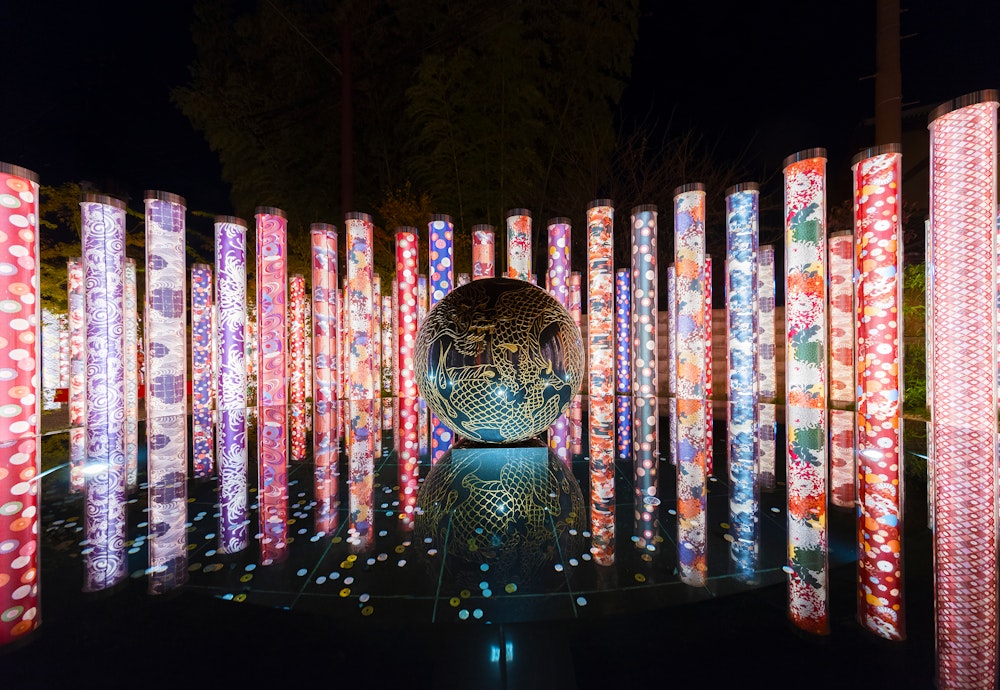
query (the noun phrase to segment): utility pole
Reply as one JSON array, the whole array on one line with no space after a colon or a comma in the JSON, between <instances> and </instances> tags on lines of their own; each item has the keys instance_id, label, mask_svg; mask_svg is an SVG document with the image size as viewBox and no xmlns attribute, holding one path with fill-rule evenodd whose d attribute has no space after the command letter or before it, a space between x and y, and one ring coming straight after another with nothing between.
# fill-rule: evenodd
<instances>
[{"instance_id":1,"label":"utility pole","mask_svg":"<svg viewBox=\"0 0 1000 690\"><path fill-rule=\"evenodd\" d=\"M875 97L875 144L901 143L901 108L902 104L900 50L900 0L876 0L877 14Z\"/></svg>"}]
</instances>

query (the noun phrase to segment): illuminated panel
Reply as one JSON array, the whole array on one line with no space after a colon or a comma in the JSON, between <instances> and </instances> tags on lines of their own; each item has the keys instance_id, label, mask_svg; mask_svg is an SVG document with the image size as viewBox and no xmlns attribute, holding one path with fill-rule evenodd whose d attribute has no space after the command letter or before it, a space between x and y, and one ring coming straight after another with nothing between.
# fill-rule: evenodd
<instances>
[{"instance_id":1,"label":"illuminated panel","mask_svg":"<svg viewBox=\"0 0 1000 690\"><path fill-rule=\"evenodd\" d=\"M381 334L382 346L381 350L382 378L382 394L386 396L395 396L395 358L394 354L395 328L393 315L394 311L394 299L392 295L384 295L381 300L381 310L382 314L381 323Z\"/></svg>"},{"instance_id":2,"label":"illuminated panel","mask_svg":"<svg viewBox=\"0 0 1000 690\"><path fill-rule=\"evenodd\" d=\"M346 215L348 304L348 362L350 403L347 436L349 468L348 486L349 498L350 542L355 545L367 544L372 538L372 513L375 434L379 423L375 416L375 400L373 343L374 287L372 236L373 228L371 217L364 213L353 212Z\"/></svg>"},{"instance_id":3,"label":"illuminated panel","mask_svg":"<svg viewBox=\"0 0 1000 690\"><path fill-rule=\"evenodd\" d=\"M591 532L592 536L592 554L597 565L611 565L614 561L615 535L615 488L614 483L615 461L615 375L614 325L612 314L615 308L613 257L613 229L614 209L610 200L601 199L590 202L587 211L588 255L588 374Z\"/></svg>"},{"instance_id":4,"label":"illuminated panel","mask_svg":"<svg viewBox=\"0 0 1000 690\"><path fill-rule=\"evenodd\" d=\"M677 503L679 568L682 582L693 585L704 584L707 575L706 538L707 482L705 462L706 423L705 416L705 295L705 227L704 223L705 195L703 184L694 183L681 186L674 192L674 259L677 294L677 355Z\"/></svg>"},{"instance_id":5,"label":"illuminated panel","mask_svg":"<svg viewBox=\"0 0 1000 690\"><path fill-rule=\"evenodd\" d=\"M628 269L619 269L615 275L615 352L616 374L615 378L617 454L619 458L629 458L631 454L631 341L631 287L630 274Z\"/></svg>"},{"instance_id":6,"label":"illuminated panel","mask_svg":"<svg viewBox=\"0 0 1000 690\"><path fill-rule=\"evenodd\" d=\"M255 212L256 230L256 280L258 315L258 513L259 520L261 564L266 565L282 561L287 557L288 449L286 402L287 358L286 326L287 256L287 220L284 211L269 207L258 207Z\"/></svg>"},{"instance_id":7,"label":"illuminated panel","mask_svg":"<svg viewBox=\"0 0 1000 690\"><path fill-rule=\"evenodd\" d=\"M138 376L138 308L137 301L136 268L134 259L126 258L125 269L124 315L124 356L126 419L126 487L130 494L138 489L138 409L139 405Z\"/></svg>"},{"instance_id":8,"label":"illuminated panel","mask_svg":"<svg viewBox=\"0 0 1000 690\"><path fill-rule=\"evenodd\" d=\"M995 261L997 92L978 92L939 107L931 116L931 229L933 245L933 420L935 503L935 552L937 671L939 687L990 687L996 685L997 653L996 358L996 298Z\"/></svg>"},{"instance_id":9,"label":"illuminated panel","mask_svg":"<svg viewBox=\"0 0 1000 690\"><path fill-rule=\"evenodd\" d=\"M548 268L546 276L547 289L562 306L569 309L570 305L569 289L570 265L570 247L571 225L570 219L561 217L550 219L547 227L548 235ZM567 466L571 466L570 441L570 428L569 412L558 416L548 431L548 439L549 447Z\"/></svg>"},{"instance_id":10,"label":"illuminated panel","mask_svg":"<svg viewBox=\"0 0 1000 690\"><path fill-rule=\"evenodd\" d=\"M667 270L668 351L668 405L670 409L669 414L669 459L672 466L676 467L678 446L677 441L677 352L677 293L676 268L674 264L669 263Z\"/></svg>"},{"instance_id":11,"label":"illuminated panel","mask_svg":"<svg viewBox=\"0 0 1000 690\"><path fill-rule=\"evenodd\" d=\"M705 280L704 284L705 302L705 317L704 321L705 333L705 400L706 430L705 455L706 475L714 475L713 454L713 435L714 413L712 400L713 390L713 356L712 339L713 335L712 288L712 266L711 255L705 254Z\"/></svg>"},{"instance_id":12,"label":"illuminated panel","mask_svg":"<svg viewBox=\"0 0 1000 690\"><path fill-rule=\"evenodd\" d=\"M43 307L41 311L41 343L42 411L59 409L59 403L55 403L56 391L59 386L59 315L52 311L47 307Z\"/></svg>"},{"instance_id":13,"label":"illuminated panel","mask_svg":"<svg viewBox=\"0 0 1000 690\"><path fill-rule=\"evenodd\" d=\"M175 194L148 190L145 195L146 241L146 317L145 322L147 382L146 397L147 462L149 490L149 590L151 594L163 593L181 585L187 580L187 410L186 233L185 223L186 201Z\"/></svg>"},{"instance_id":14,"label":"illuminated panel","mask_svg":"<svg viewBox=\"0 0 1000 690\"><path fill-rule=\"evenodd\" d=\"M191 311L192 401L193 473L196 478L206 478L211 475L213 463L213 439L211 397L211 306L212 278L211 267L206 264L194 264L191 270Z\"/></svg>"},{"instance_id":15,"label":"illuminated panel","mask_svg":"<svg viewBox=\"0 0 1000 690\"><path fill-rule=\"evenodd\" d=\"M416 398L418 394L415 380L414 359L415 341L418 329L417 270L418 253L415 228L401 227L396 231L396 259L398 324L397 335L398 340L397 347L399 378L399 398Z\"/></svg>"},{"instance_id":16,"label":"illuminated panel","mask_svg":"<svg viewBox=\"0 0 1000 690\"><path fill-rule=\"evenodd\" d=\"M508 210L506 219L507 233L507 277L526 281L530 281L532 257L532 218L529 210L521 208Z\"/></svg>"},{"instance_id":17,"label":"illuminated panel","mask_svg":"<svg viewBox=\"0 0 1000 690\"><path fill-rule=\"evenodd\" d=\"M70 346L70 375L68 395L70 458L70 492L78 492L84 490L85 482L83 471L86 456L85 421L86 380L85 373L85 319L82 259L71 259L67 262L68 280L68 307Z\"/></svg>"},{"instance_id":18,"label":"illuminated panel","mask_svg":"<svg viewBox=\"0 0 1000 690\"><path fill-rule=\"evenodd\" d=\"M291 424L290 449L292 460L301 461L306 458L306 361L305 352L306 330L306 314L307 304L305 292L305 278L300 274L295 274L289 278L289 327L288 331L289 349L289 399L291 415Z\"/></svg>"},{"instance_id":19,"label":"illuminated panel","mask_svg":"<svg viewBox=\"0 0 1000 690\"><path fill-rule=\"evenodd\" d=\"M329 467L330 431L329 419L332 389L331 384L331 323L330 300L329 243L327 237L328 224L314 223L310 229L311 247L312 313L313 387L312 392L314 416L313 439L314 462L317 469L317 486L322 482L318 474L320 467Z\"/></svg>"},{"instance_id":20,"label":"illuminated panel","mask_svg":"<svg viewBox=\"0 0 1000 690\"><path fill-rule=\"evenodd\" d=\"M582 396L579 392L570 400L569 424L570 450L571 454L582 454ZM580 272L571 272L569 279L569 308L570 314L577 328L581 330L582 318L582 277ZM567 464L571 462L571 458L567 458Z\"/></svg>"},{"instance_id":21,"label":"illuminated panel","mask_svg":"<svg viewBox=\"0 0 1000 690\"><path fill-rule=\"evenodd\" d=\"M829 410L830 436L829 457L830 465L830 501L838 507L853 508L855 504L855 484L856 478L854 474L856 449L855 442L855 412L851 410L831 409Z\"/></svg>"},{"instance_id":22,"label":"illuminated panel","mask_svg":"<svg viewBox=\"0 0 1000 690\"><path fill-rule=\"evenodd\" d=\"M125 203L109 196L85 194L81 202L84 298L85 302L85 344L84 349L86 380L85 516L84 591L91 592L108 589L124 581L129 574L125 543L127 537L124 380L124 322Z\"/></svg>"},{"instance_id":23,"label":"illuminated panel","mask_svg":"<svg viewBox=\"0 0 1000 690\"><path fill-rule=\"evenodd\" d=\"M243 219L218 215L215 219L216 293L218 312L218 341L219 361L217 407L219 414L217 446L219 499L219 552L235 554L248 546L247 517L248 462L246 413L247 403L247 369L245 338L248 322L246 307L247 297L246 274L246 223Z\"/></svg>"},{"instance_id":24,"label":"illuminated panel","mask_svg":"<svg viewBox=\"0 0 1000 690\"><path fill-rule=\"evenodd\" d=\"M856 257L857 293L857 441L859 525L859 620L865 628L882 637L899 641L905 637L905 619L903 605L902 545L901 398L902 287L901 212L901 146L891 144L866 151L854 159L855 229L852 257Z\"/></svg>"},{"instance_id":25,"label":"illuminated panel","mask_svg":"<svg viewBox=\"0 0 1000 690\"><path fill-rule=\"evenodd\" d=\"M472 227L472 264L473 268L472 279L475 280L494 277L495 267L495 235L493 225L479 224Z\"/></svg>"},{"instance_id":26,"label":"illuminated panel","mask_svg":"<svg viewBox=\"0 0 1000 690\"><path fill-rule=\"evenodd\" d=\"M730 188L726 195L727 229L726 289L727 339L728 458L730 491L729 508L732 541L729 549L736 571L742 580L752 580L757 569L759 542L759 514L757 484L758 469L757 434L759 416L756 365L758 332L757 315L757 254L759 230L759 186L754 183L743 183Z\"/></svg>"},{"instance_id":27,"label":"illuminated panel","mask_svg":"<svg viewBox=\"0 0 1000 690\"><path fill-rule=\"evenodd\" d=\"M633 469L635 533L637 547L653 549L656 532L656 517L659 500L657 493L657 372L656 357L657 299L656 253L657 241L657 208L653 204L634 207L631 214L631 248L632 314L633 318L632 339Z\"/></svg>"},{"instance_id":28,"label":"illuminated panel","mask_svg":"<svg viewBox=\"0 0 1000 690\"><path fill-rule=\"evenodd\" d=\"M429 236L429 276L430 284L429 305L431 309L453 289L454 252L453 239L453 225L451 217L445 214L434 214L428 224ZM440 421L432 411L431 416L431 463L436 464L452 445L454 436L453 431Z\"/></svg>"},{"instance_id":29,"label":"illuminated panel","mask_svg":"<svg viewBox=\"0 0 1000 690\"><path fill-rule=\"evenodd\" d=\"M35 172L0 162L0 232L4 238L0 248L0 338L4 342L0 354L0 367L4 381L0 394L3 416L0 426L0 588L0 648L20 639L40 626L38 562L39 540L38 469L38 441L41 392L39 388L40 349L38 209L39 184Z\"/></svg>"},{"instance_id":30,"label":"illuminated panel","mask_svg":"<svg viewBox=\"0 0 1000 690\"><path fill-rule=\"evenodd\" d=\"M759 248L758 257L758 350L757 357L758 379L758 389L760 404L760 432L758 436L759 460L759 488L772 491L776 485L775 474L776 452L776 406L774 402L777 396L775 349L775 261L773 245L764 245Z\"/></svg>"},{"instance_id":31,"label":"illuminated panel","mask_svg":"<svg viewBox=\"0 0 1000 690\"><path fill-rule=\"evenodd\" d=\"M826 406L827 387L826 356L826 191L826 150L813 149L793 154L784 161L784 204L786 287L785 296L787 484L789 615L795 625L813 634L829 633L827 581L827 451Z\"/></svg>"}]
</instances>

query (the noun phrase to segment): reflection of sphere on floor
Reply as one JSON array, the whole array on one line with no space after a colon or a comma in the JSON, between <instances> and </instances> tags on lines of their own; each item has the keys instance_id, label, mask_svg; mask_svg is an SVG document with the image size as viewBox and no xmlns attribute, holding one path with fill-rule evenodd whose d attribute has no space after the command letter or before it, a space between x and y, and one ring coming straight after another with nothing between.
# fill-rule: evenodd
<instances>
[{"instance_id":1,"label":"reflection of sphere on floor","mask_svg":"<svg viewBox=\"0 0 1000 690\"><path fill-rule=\"evenodd\" d=\"M416 343L415 367L419 391L438 418L462 438L489 443L510 443L532 438L545 431L568 407L581 385L584 368L584 351L580 331L567 310L546 291L527 282L503 278L477 280L453 290L432 309L423 322Z\"/></svg>"},{"instance_id":2,"label":"reflection of sphere on floor","mask_svg":"<svg viewBox=\"0 0 1000 690\"><path fill-rule=\"evenodd\" d=\"M580 535L585 527L584 500L577 481L557 456L539 441L516 447L458 445L449 451L431 468L418 494L415 536L419 539L431 538L434 547L442 551L447 537L447 558L454 566L473 566L470 570L480 576L478 564L489 564L491 574L525 583L542 566L557 559L560 547L565 552L578 552Z\"/></svg>"}]
</instances>

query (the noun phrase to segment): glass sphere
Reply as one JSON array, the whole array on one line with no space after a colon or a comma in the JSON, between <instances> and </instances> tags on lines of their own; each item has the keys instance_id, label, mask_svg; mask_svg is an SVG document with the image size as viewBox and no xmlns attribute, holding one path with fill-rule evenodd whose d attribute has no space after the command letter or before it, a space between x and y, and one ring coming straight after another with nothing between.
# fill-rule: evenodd
<instances>
[{"instance_id":1,"label":"glass sphere","mask_svg":"<svg viewBox=\"0 0 1000 690\"><path fill-rule=\"evenodd\" d=\"M532 438L545 431L567 408L580 387L584 370L584 350L580 330L565 307L546 291L527 282L505 278L475 280L452 291L433 307L426 317L417 336L415 366L418 388L431 411L460 437L485 443L510 443Z\"/></svg>"}]
</instances>

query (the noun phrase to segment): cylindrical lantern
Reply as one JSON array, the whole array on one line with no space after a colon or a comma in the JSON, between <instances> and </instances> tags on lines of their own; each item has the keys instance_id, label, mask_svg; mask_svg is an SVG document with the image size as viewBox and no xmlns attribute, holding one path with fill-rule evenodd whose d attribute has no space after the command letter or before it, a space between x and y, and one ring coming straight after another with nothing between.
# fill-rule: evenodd
<instances>
[{"instance_id":1,"label":"cylindrical lantern","mask_svg":"<svg viewBox=\"0 0 1000 690\"><path fill-rule=\"evenodd\" d=\"M381 299L381 324L382 328L381 332L382 344L381 352L382 376L382 386L381 393L386 396L395 396L395 360L394 345L395 339L394 306L394 295L384 295Z\"/></svg>"},{"instance_id":2,"label":"cylindrical lantern","mask_svg":"<svg viewBox=\"0 0 1000 690\"><path fill-rule=\"evenodd\" d=\"M712 264L711 255L705 254L705 280L704 284L705 304L705 318L704 322L705 332L705 403L706 427L705 455L706 475L714 475L713 454L713 436L714 412L712 400L713 392L713 348L712 344L713 330L712 289Z\"/></svg>"},{"instance_id":3,"label":"cylindrical lantern","mask_svg":"<svg viewBox=\"0 0 1000 690\"><path fill-rule=\"evenodd\" d=\"M773 490L776 485L775 473L776 453L776 406L774 402L777 395L775 349L775 259L773 245L762 245L758 253L758 350L757 355L758 389L760 404L760 424L758 436L759 462L759 487L764 490Z\"/></svg>"},{"instance_id":4,"label":"cylindrical lantern","mask_svg":"<svg viewBox=\"0 0 1000 690\"><path fill-rule=\"evenodd\" d=\"M592 551L597 565L611 565L614 561L615 535L615 494L614 475L615 469L614 426L615 420L614 335L612 313L615 307L613 257L613 229L614 209L611 200L599 199L590 203L587 210L588 254L588 377L591 531L593 544Z\"/></svg>"},{"instance_id":5,"label":"cylindrical lantern","mask_svg":"<svg viewBox=\"0 0 1000 690\"><path fill-rule=\"evenodd\" d=\"M785 291L787 486L789 616L795 625L813 634L827 634L829 630L827 607L827 433L826 414L827 380L826 343L826 152L822 149L810 149L789 156L784 162L784 204L786 287Z\"/></svg>"},{"instance_id":6,"label":"cylindrical lantern","mask_svg":"<svg viewBox=\"0 0 1000 690\"><path fill-rule=\"evenodd\" d=\"M887 145L865 151L854 158L855 225L854 246L857 281L857 439L859 530L859 577L858 608L861 625L876 634L896 641L905 638L905 619L903 606L902 539L901 405L902 399L902 317L901 146Z\"/></svg>"},{"instance_id":7,"label":"cylindrical lantern","mask_svg":"<svg viewBox=\"0 0 1000 690\"><path fill-rule=\"evenodd\" d=\"M842 230L830 233L828 238L829 312L830 420L830 501L836 506L853 508L855 499L855 458L853 412L844 408L854 404L854 338L854 234L850 231Z\"/></svg>"},{"instance_id":8,"label":"cylindrical lantern","mask_svg":"<svg viewBox=\"0 0 1000 690\"><path fill-rule=\"evenodd\" d=\"M991 90L968 95L938 107L930 116L931 156L930 220L933 248L933 423L935 499L935 613L939 688L994 687L997 682L997 509L996 288L997 92Z\"/></svg>"},{"instance_id":9,"label":"cylindrical lantern","mask_svg":"<svg viewBox=\"0 0 1000 690\"><path fill-rule=\"evenodd\" d=\"M138 488L138 407L139 403L138 388L138 318L136 265L134 259L126 258L125 271L124 314L124 335L126 414L126 482L127 490L130 494Z\"/></svg>"},{"instance_id":10,"label":"cylindrical lantern","mask_svg":"<svg viewBox=\"0 0 1000 690\"><path fill-rule=\"evenodd\" d=\"M306 309L305 280L301 274L295 274L289 278L289 327L288 331L289 351L289 399L291 415L290 453L293 460L300 461L304 460L306 455L306 361L305 352L306 330Z\"/></svg>"},{"instance_id":11,"label":"cylindrical lantern","mask_svg":"<svg viewBox=\"0 0 1000 690\"><path fill-rule=\"evenodd\" d=\"M619 458L629 458L631 454L631 298L631 283L629 269L619 269L615 275L615 353L616 373L615 377L617 454Z\"/></svg>"},{"instance_id":12,"label":"cylindrical lantern","mask_svg":"<svg viewBox=\"0 0 1000 690\"><path fill-rule=\"evenodd\" d=\"M382 314L381 305L382 292L381 287L381 275L373 271L373 285L372 290L373 294L372 311L372 340L370 344L373 355L372 367L373 373L373 383L376 399L381 396L382 382L382 327L381 318Z\"/></svg>"},{"instance_id":13,"label":"cylindrical lantern","mask_svg":"<svg viewBox=\"0 0 1000 690\"><path fill-rule=\"evenodd\" d=\"M261 537L261 564L267 565L284 560L287 556L288 448L286 403L287 377L287 340L286 333L287 299L287 219L283 210L270 207L259 207L255 210L256 232L256 278L258 318L258 512Z\"/></svg>"},{"instance_id":14,"label":"cylindrical lantern","mask_svg":"<svg viewBox=\"0 0 1000 690\"><path fill-rule=\"evenodd\" d=\"M349 514L352 544L367 543L372 537L372 496L376 431L379 423L375 416L375 399L377 394L374 383L373 318L375 309L372 236L373 226L371 217L366 213L352 212L346 215L348 306L348 367L350 399L348 433L349 475Z\"/></svg>"},{"instance_id":15,"label":"cylindrical lantern","mask_svg":"<svg viewBox=\"0 0 1000 690\"><path fill-rule=\"evenodd\" d=\"M326 292L327 302L328 330L328 354L330 386L329 401L336 401L342 398L341 378L342 366L341 327L340 282L338 272L338 236L336 226L326 225L327 241L326 245L327 257L327 288Z\"/></svg>"},{"instance_id":16,"label":"cylindrical lantern","mask_svg":"<svg viewBox=\"0 0 1000 690\"><path fill-rule=\"evenodd\" d=\"M331 320L330 303L328 295L331 291L329 265L330 254L327 236L328 224L312 223L310 230L311 245L312 295L313 388L312 392L314 415L317 420L327 418L330 412L331 396L331 342L330 332ZM322 424L314 423L313 432L313 441L314 453L322 452L321 459L328 460L329 442L329 420Z\"/></svg>"},{"instance_id":17,"label":"cylindrical lantern","mask_svg":"<svg viewBox=\"0 0 1000 690\"><path fill-rule=\"evenodd\" d=\"M532 247L532 218L529 210L521 208L516 208L508 211L506 216L507 236L507 277L522 280L529 281L531 273Z\"/></svg>"},{"instance_id":18,"label":"cylindrical lantern","mask_svg":"<svg viewBox=\"0 0 1000 690\"><path fill-rule=\"evenodd\" d=\"M653 548L656 526L657 506L659 502L657 480L657 440L658 422L657 403L657 267L656 258L657 236L657 208L653 204L634 207L631 213L632 341L633 462L635 529L636 544L641 548ZM705 351L702 346L701 356L703 361Z\"/></svg>"},{"instance_id":19,"label":"cylindrical lantern","mask_svg":"<svg viewBox=\"0 0 1000 690\"><path fill-rule=\"evenodd\" d=\"M248 545L247 522L247 501L248 465L246 415L247 401L245 339L248 320L246 308L246 221L232 216L217 216L215 220L216 282L216 299L218 306L218 332L219 366L217 404L219 415L219 429L217 442L219 498L219 552L236 554Z\"/></svg>"},{"instance_id":20,"label":"cylindrical lantern","mask_svg":"<svg viewBox=\"0 0 1000 690\"><path fill-rule=\"evenodd\" d=\"M83 269L85 290L86 454L84 470L86 481L85 535L88 545L84 567L85 574L84 591L90 592L108 589L124 581L129 574L125 543L127 535L125 433L124 331L125 202L108 196L85 194L81 202Z\"/></svg>"},{"instance_id":21,"label":"cylindrical lantern","mask_svg":"<svg viewBox=\"0 0 1000 690\"><path fill-rule=\"evenodd\" d=\"M397 320L397 352L399 379L399 398L418 398L418 393L415 380L414 359L415 340L418 328L417 271L418 252L416 242L416 228L402 227L396 231Z\"/></svg>"},{"instance_id":22,"label":"cylindrical lantern","mask_svg":"<svg viewBox=\"0 0 1000 690\"><path fill-rule=\"evenodd\" d=\"M569 423L569 430L570 450L571 454L582 454L582 394L578 393L570 400ZM580 272L572 271L569 278L569 311L575 325L582 331L582 276ZM568 464L571 459L567 459Z\"/></svg>"},{"instance_id":23,"label":"cylindrical lantern","mask_svg":"<svg viewBox=\"0 0 1000 690\"><path fill-rule=\"evenodd\" d=\"M495 265L495 239L494 226L486 224L477 224L472 227L472 263L473 267L472 280L494 277Z\"/></svg>"},{"instance_id":24,"label":"cylindrical lantern","mask_svg":"<svg viewBox=\"0 0 1000 690\"><path fill-rule=\"evenodd\" d=\"M4 413L0 428L0 583L0 647L24 638L40 626L38 562L40 527L38 499L40 389L38 379L41 360L40 342L39 255L39 185L36 173L7 163L0 163L0 230L4 237L0 250L0 336L4 344L0 354L4 383L0 397Z\"/></svg>"},{"instance_id":25,"label":"cylindrical lantern","mask_svg":"<svg viewBox=\"0 0 1000 690\"><path fill-rule=\"evenodd\" d=\"M702 183L681 185L674 193L674 263L677 294L676 333L677 382L677 493L679 570L682 581L694 585L703 584L707 576L706 538L707 484L705 460L706 447L705 386L707 379L705 371L705 192Z\"/></svg>"},{"instance_id":26,"label":"cylindrical lantern","mask_svg":"<svg viewBox=\"0 0 1000 690\"><path fill-rule=\"evenodd\" d=\"M569 285L570 271L570 246L571 222L569 218L559 217L548 220L548 264L546 278L547 289L563 307L570 309ZM567 466L571 466L570 443L570 424L569 413L559 416L548 430L549 447Z\"/></svg>"},{"instance_id":27,"label":"cylindrical lantern","mask_svg":"<svg viewBox=\"0 0 1000 690\"><path fill-rule=\"evenodd\" d=\"M729 509L732 540L730 550L737 574L744 580L752 580L755 575L759 540L758 523L758 456L757 435L759 416L756 366L758 333L757 314L757 255L759 231L759 186L755 183L741 183L726 191L727 231L726 294L727 340L728 457L730 490Z\"/></svg>"},{"instance_id":28,"label":"cylindrical lantern","mask_svg":"<svg viewBox=\"0 0 1000 690\"><path fill-rule=\"evenodd\" d=\"M150 594L163 593L184 583L187 579L187 411L186 232L185 221L186 201L175 194L148 190L145 195L146 239L146 260L145 325L147 381L146 392L146 423L148 446Z\"/></svg>"},{"instance_id":29,"label":"cylindrical lantern","mask_svg":"<svg viewBox=\"0 0 1000 690\"><path fill-rule=\"evenodd\" d=\"M68 311L70 342L70 377L68 395L70 458L70 492L83 491L85 483L83 472L86 454L85 443L85 319L82 259L70 259L67 263L68 279Z\"/></svg>"},{"instance_id":30,"label":"cylindrical lantern","mask_svg":"<svg viewBox=\"0 0 1000 690\"><path fill-rule=\"evenodd\" d=\"M211 396L211 341L212 275L210 265L198 263L193 265L191 272L191 317L192 397L193 473L196 478L206 478L211 475L213 463L213 438Z\"/></svg>"},{"instance_id":31,"label":"cylindrical lantern","mask_svg":"<svg viewBox=\"0 0 1000 690\"><path fill-rule=\"evenodd\" d=\"M429 305L431 309L453 289L454 252L453 237L453 225L451 217L445 214L433 214L428 225L429 239L429 278L430 284ZM431 462L435 465L451 446L454 438L453 431L440 421L432 411L431 416Z\"/></svg>"}]
</instances>

